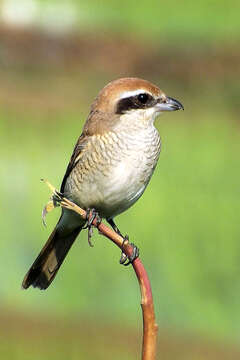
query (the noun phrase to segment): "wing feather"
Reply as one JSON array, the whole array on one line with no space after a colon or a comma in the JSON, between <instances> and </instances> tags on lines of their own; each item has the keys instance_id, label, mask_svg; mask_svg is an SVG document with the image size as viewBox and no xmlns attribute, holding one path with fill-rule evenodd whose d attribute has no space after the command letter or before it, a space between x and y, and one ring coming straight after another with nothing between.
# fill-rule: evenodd
<instances>
[{"instance_id":1,"label":"wing feather","mask_svg":"<svg viewBox=\"0 0 240 360\"><path fill-rule=\"evenodd\" d=\"M70 161L68 165L64 176L62 182L60 190L61 193L64 193L65 184L68 177L74 168L81 158L82 153L84 150L86 146L88 136L82 134L79 138L74 148Z\"/></svg>"}]
</instances>

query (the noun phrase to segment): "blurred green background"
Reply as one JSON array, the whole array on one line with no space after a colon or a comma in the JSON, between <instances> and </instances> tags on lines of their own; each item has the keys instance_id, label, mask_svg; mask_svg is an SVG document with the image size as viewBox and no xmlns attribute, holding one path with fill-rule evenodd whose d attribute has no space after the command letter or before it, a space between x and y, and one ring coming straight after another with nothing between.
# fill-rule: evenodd
<instances>
[{"instance_id":1,"label":"blurred green background","mask_svg":"<svg viewBox=\"0 0 240 360\"><path fill-rule=\"evenodd\" d=\"M140 247L141 257L148 271L152 283L159 333L158 360L239 359L240 309L240 242L239 218L240 212L240 129L239 125L240 27L239 17L240 3L236 1L202 1L195 3L186 0L166 2L102 1L69 1L3 0L0 5L0 114L1 212L0 271L1 275L0 298L0 357L8 359L123 359L139 359L141 344L141 329L140 294L132 269L119 266L119 250L95 231L93 249L87 245L87 234L83 232L73 247L53 284L44 293L36 289L21 290L22 278L45 242L59 215L59 209L47 216L47 230L41 224L41 211L51 195L39 178L47 178L54 186L59 187L74 145L80 133L91 103L98 92L108 81L125 76L138 76L154 82L169 95L181 101L186 111L165 115L155 121L163 142L159 164L148 188L136 205L116 219L118 226Z\"/></svg>"}]
</instances>

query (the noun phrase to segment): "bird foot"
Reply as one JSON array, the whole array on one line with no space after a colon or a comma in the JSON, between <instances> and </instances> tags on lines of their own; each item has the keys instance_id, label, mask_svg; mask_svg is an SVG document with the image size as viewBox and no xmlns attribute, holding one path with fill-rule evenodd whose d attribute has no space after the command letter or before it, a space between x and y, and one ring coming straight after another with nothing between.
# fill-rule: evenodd
<instances>
[{"instance_id":1,"label":"bird foot","mask_svg":"<svg viewBox=\"0 0 240 360\"><path fill-rule=\"evenodd\" d=\"M99 226L102 221L101 217L99 216L97 211L93 208L92 209L88 208L86 211L86 219L87 223L86 224L83 228L84 229L88 229L88 242L90 247L93 247L93 242L92 244L91 238L93 234L93 222L96 218L97 223L97 227Z\"/></svg>"},{"instance_id":2,"label":"bird foot","mask_svg":"<svg viewBox=\"0 0 240 360\"><path fill-rule=\"evenodd\" d=\"M123 239L124 239L123 241L122 248L122 252L121 256L120 261L119 261L121 265L128 266L138 257L139 257L139 249L132 243L129 244L132 246L133 251L131 256L127 256L124 252L124 247L126 244L126 242L129 243L129 238L127 234ZM125 262L128 261L127 263Z\"/></svg>"}]
</instances>

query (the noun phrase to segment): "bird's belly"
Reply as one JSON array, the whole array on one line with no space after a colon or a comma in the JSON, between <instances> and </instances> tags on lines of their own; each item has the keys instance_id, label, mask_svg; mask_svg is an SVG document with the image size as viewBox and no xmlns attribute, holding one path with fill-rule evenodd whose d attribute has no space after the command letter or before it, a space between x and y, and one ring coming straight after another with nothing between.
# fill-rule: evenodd
<instances>
[{"instance_id":1,"label":"bird's belly","mask_svg":"<svg viewBox=\"0 0 240 360\"><path fill-rule=\"evenodd\" d=\"M64 191L66 196L85 209L90 208L95 208L103 218L112 218L126 210L137 201L144 191L150 179L158 160L161 145L160 138L156 130L152 126L146 136L146 131L138 133L138 138L135 134L128 138L128 133L122 140L123 144L127 144L122 147L117 143L111 145L111 149L106 147L104 151L105 156L98 158L91 156L91 152L87 154L87 159L82 158L72 171L66 183Z\"/></svg>"},{"instance_id":2,"label":"bird's belly","mask_svg":"<svg viewBox=\"0 0 240 360\"><path fill-rule=\"evenodd\" d=\"M102 189L102 193L104 194L104 200L101 205L102 213L103 211L105 217L113 217L121 213L127 209L137 201L144 191L151 175L150 172L147 176L145 169L136 168L133 164L125 162L120 162L112 171L107 181L104 185Z\"/></svg>"},{"instance_id":3,"label":"bird's belly","mask_svg":"<svg viewBox=\"0 0 240 360\"><path fill-rule=\"evenodd\" d=\"M152 167L148 166L148 165L138 161L122 161L109 168L108 172L97 171L89 178L79 184L79 186L74 186L69 189L71 194L70 198L84 208L95 208L103 218L111 218L121 213L134 204L144 191L149 181L153 171ZM135 166L137 162L139 166Z\"/></svg>"}]
</instances>

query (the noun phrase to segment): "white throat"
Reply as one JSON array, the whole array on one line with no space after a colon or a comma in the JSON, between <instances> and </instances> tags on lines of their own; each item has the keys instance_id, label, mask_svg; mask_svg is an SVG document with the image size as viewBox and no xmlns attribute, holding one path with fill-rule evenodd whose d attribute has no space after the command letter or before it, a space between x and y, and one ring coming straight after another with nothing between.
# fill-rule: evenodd
<instances>
[{"instance_id":1,"label":"white throat","mask_svg":"<svg viewBox=\"0 0 240 360\"><path fill-rule=\"evenodd\" d=\"M160 112L156 112L156 109L152 108L147 108L149 109L140 109L132 110L120 116L120 120L116 126L117 127L115 128L119 130L124 128L127 131L131 129L137 130L138 129L144 129L155 126L154 125L154 121L156 117L160 115Z\"/></svg>"}]
</instances>

